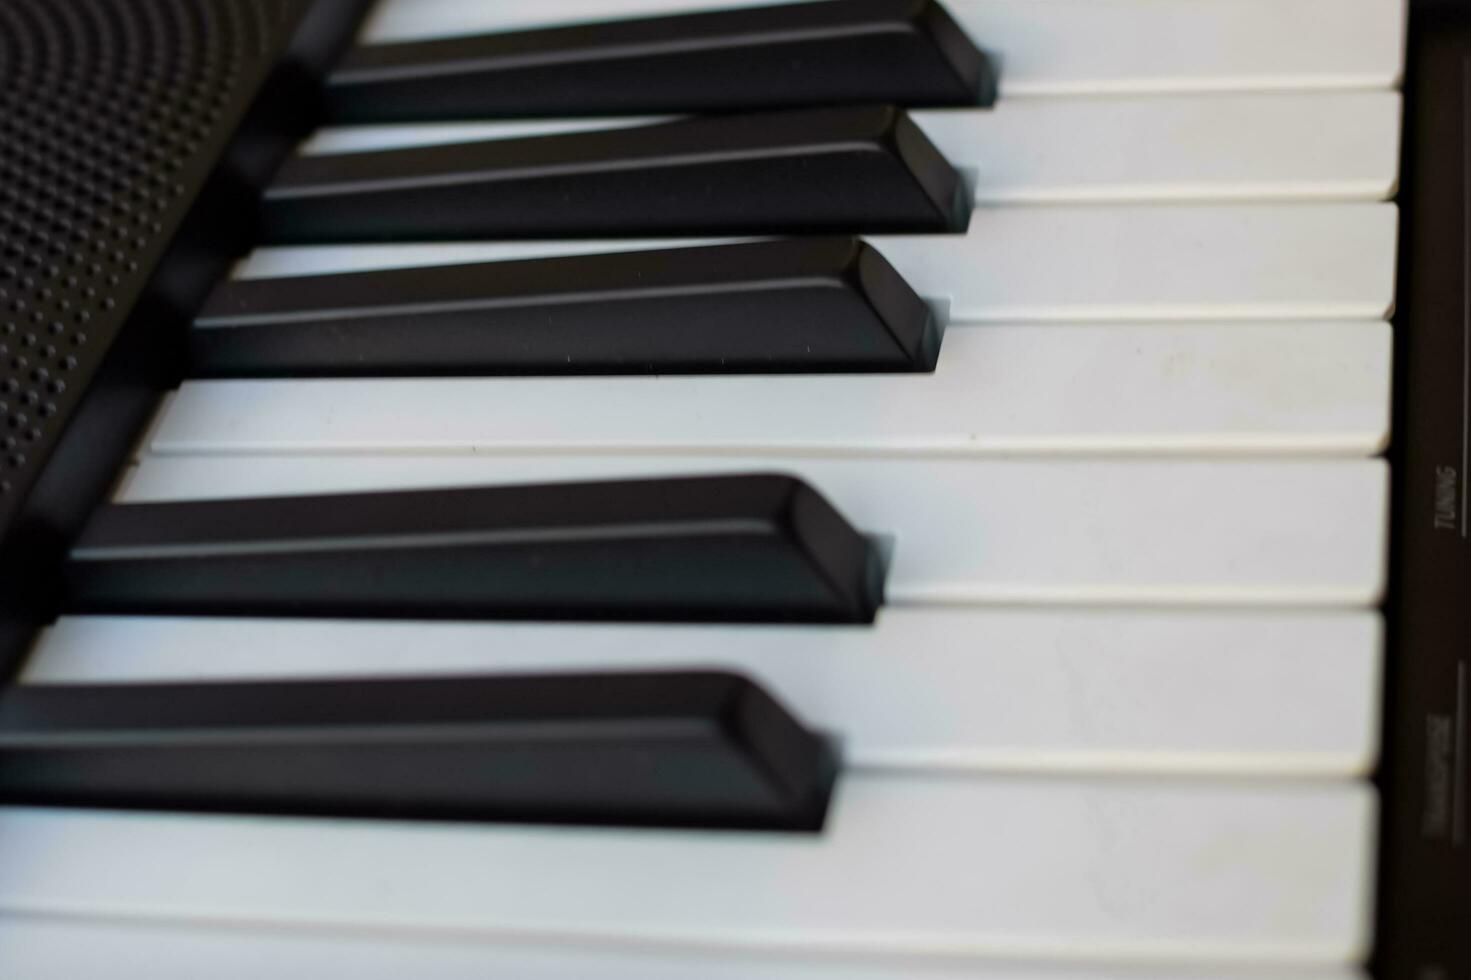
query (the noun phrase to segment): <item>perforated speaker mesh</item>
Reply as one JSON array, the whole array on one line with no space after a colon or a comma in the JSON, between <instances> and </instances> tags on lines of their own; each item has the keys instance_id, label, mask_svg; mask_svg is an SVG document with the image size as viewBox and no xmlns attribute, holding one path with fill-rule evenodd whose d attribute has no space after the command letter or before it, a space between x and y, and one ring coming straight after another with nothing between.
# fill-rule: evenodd
<instances>
[{"instance_id":1,"label":"perforated speaker mesh","mask_svg":"<svg viewBox=\"0 0 1471 980\"><path fill-rule=\"evenodd\" d=\"M256 192L314 120L319 80L349 42L370 0L0 0L0 685L24 654L31 634L59 608L59 570L71 537L105 495L161 390L178 381L184 327L207 291L250 240Z\"/></svg>"},{"instance_id":2,"label":"perforated speaker mesh","mask_svg":"<svg viewBox=\"0 0 1471 980\"><path fill-rule=\"evenodd\" d=\"M0 0L0 498L0 510L27 487L48 449L175 230L296 18L296 4L287 0Z\"/></svg>"}]
</instances>

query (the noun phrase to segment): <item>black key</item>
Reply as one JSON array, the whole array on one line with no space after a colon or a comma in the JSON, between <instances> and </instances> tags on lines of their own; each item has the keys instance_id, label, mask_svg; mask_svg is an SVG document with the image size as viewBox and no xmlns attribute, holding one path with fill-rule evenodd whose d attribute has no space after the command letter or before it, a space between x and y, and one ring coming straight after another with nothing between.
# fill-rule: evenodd
<instances>
[{"instance_id":1,"label":"black key","mask_svg":"<svg viewBox=\"0 0 1471 980\"><path fill-rule=\"evenodd\" d=\"M926 106L991 105L996 94L992 66L940 4L931 0L847 0L657 17L509 33L361 46L349 52L329 78L326 96L328 118L342 123L574 115L728 112L787 107L868 103Z\"/></svg>"},{"instance_id":2,"label":"black key","mask_svg":"<svg viewBox=\"0 0 1471 980\"><path fill-rule=\"evenodd\" d=\"M75 612L219 615L871 622L882 594L880 559L874 546L809 486L789 476L751 475L107 506L95 513L66 563L66 605Z\"/></svg>"},{"instance_id":3,"label":"black key","mask_svg":"<svg viewBox=\"0 0 1471 980\"><path fill-rule=\"evenodd\" d=\"M688 120L588 132L353 153L298 156L284 166L262 200L262 238L269 243L287 243L633 235L930 232L965 230L971 205L963 180L904 113L891 107L846 107Z\"/></svg>"},{"instance_id":4,"label":"black key","mask_svg":"<svg viewBox=\"0 0 1471 980\"><path fill-rule=\"evenodd\" d=\"M876 251L854 238L790 240L331 275L228 281L216 289L190 331L192 371L203 376L335 376L902 371L933 371L941 337L932 311Z\"/></svg>"},{"instance_id":5,"label":"black key","mask_svg":"<svg viewBox=\"0 0 1471 980\"><path fill-rule=\"evenodd\" d=\"M822 823L835 771L833 752L759 687L737 676L712 671L212 684L15 686L0 694L0 803L356 816L816 830Z\"/></svg>"}]
</instances>

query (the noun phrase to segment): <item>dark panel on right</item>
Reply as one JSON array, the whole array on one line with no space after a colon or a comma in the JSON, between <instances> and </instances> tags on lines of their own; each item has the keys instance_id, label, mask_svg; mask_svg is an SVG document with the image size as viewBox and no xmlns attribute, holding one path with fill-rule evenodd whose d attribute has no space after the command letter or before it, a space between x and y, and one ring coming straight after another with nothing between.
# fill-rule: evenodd
<instances>
[{"instance_id":1,"label":"dark panel on right","mask_svg":"<svg viewBox=\"0 0 1471 980\"><path fill-rule=\"evenodd\" d=\"M1450 980L1471 976L1471 841L1468 837L1467 780L1468 669L1471 657L1471 517L1468 513L1468 452L1471 448L1471 182L1471 7L1424 3L1412 11L1406 94L1406 125L1396 360L1395 503L1382 787L1383 811L1376 975L1383 980Z\"/></svg>"}]
</instances>

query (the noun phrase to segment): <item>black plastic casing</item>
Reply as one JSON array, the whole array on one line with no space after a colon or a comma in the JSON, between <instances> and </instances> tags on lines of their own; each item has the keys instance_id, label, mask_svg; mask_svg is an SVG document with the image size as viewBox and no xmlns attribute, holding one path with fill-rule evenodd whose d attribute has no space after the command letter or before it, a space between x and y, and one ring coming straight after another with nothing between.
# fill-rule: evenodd
<instances>
[{"instance_id":1,"label":"black plastic casing","mask_svg":"<svg viewBox=\"0 0 1471 980\"><path fill-rule=\"evenodd\" d=\"M77 0L18 0L0 6L0 347L0 666L13 671L35 631L56 612L59 564L82 521L106 495L163 390L177 383L182 370L185 329L208 290L254 238L253 206L259 190L318 115L320 79L351 38L368 0L196 0L190 3L144 0L110 6Z\"/></svg>"},{"instance_id":2,"label":"black plastic casing","mask_svg":"<svg viewBox=\"0 0 1471 980\"><path fill-rule=\"evenodd\" d=\"M1397 309L1392 539L1382 763L1379 778L1382 800L1377 936L1373 970L1377 980L1453 980L1471 975L1471 665L1471 456L1471 144L1471 6L1461 1L1413 4L1410 18Z\"/></svg>"}]
</instances>

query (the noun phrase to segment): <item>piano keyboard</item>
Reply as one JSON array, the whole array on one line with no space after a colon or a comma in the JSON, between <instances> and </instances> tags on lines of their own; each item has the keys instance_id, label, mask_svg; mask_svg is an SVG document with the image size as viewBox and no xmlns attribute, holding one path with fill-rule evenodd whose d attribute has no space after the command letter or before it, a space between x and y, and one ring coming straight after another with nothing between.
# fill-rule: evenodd
<instances>
[{"instance_id":1,"label":"piano keyboard","mask_svg":"<svg viewBox=\"0 0 1471 980\"><path fill-rule=\"evenodd\" d=\"M628 228L622 233L328 235L300 230L243 255L189 328L196 367L163 401L110 493L115 506L768 473L798 477L883 555L883 603L871 624L358 618L297 615L192 616L162 600L134 616L67 608L39 635L18 679L22 691L201 683L501 678L713 671L747 677L836 749L840 765L821 831L414 820L34 806L0 806L0 976L257 976L652 978L1140 980L1347 980L1361 975L1374 946L1386 597L1393 588L1389 556L1396 294L1406 2L1398 0L949 0L949 14L997 66L994 108L908 107L902 115L957 174L970 219L953 232L710 227ZM860 240L886 263L939 343L927 365L870 369L796 349L683 368L667 337L710 325L662 303L700 291L731 248L814 230ZM661 132L681 119L637 111L585 118L499 118L322 125L295 158L329 191L369 173L375 155L473 151L500 167L531 141ZM758 0L546 0L534 5L377 0L358 43L383 44L707 9L751 9ZM594 359L555 337L524 358L422 336L436 320L534 307L547 324L621 307L669 328L633 352ZM556 279L570 259L665 252L689 263L690 281L654 288L638 270L595 287ZM715 294L754 319L764 278ZM454 290L520 276L533 286L488 297ZM485 177L458 163L426 181L432 190ZM372 233L374 175L349 216ZM266 190L270 210L290 216L292 195ZM733 166L723 209L747 191ZM442 266L470 270L450 290Z\"/></svg>"}]
</instances>

